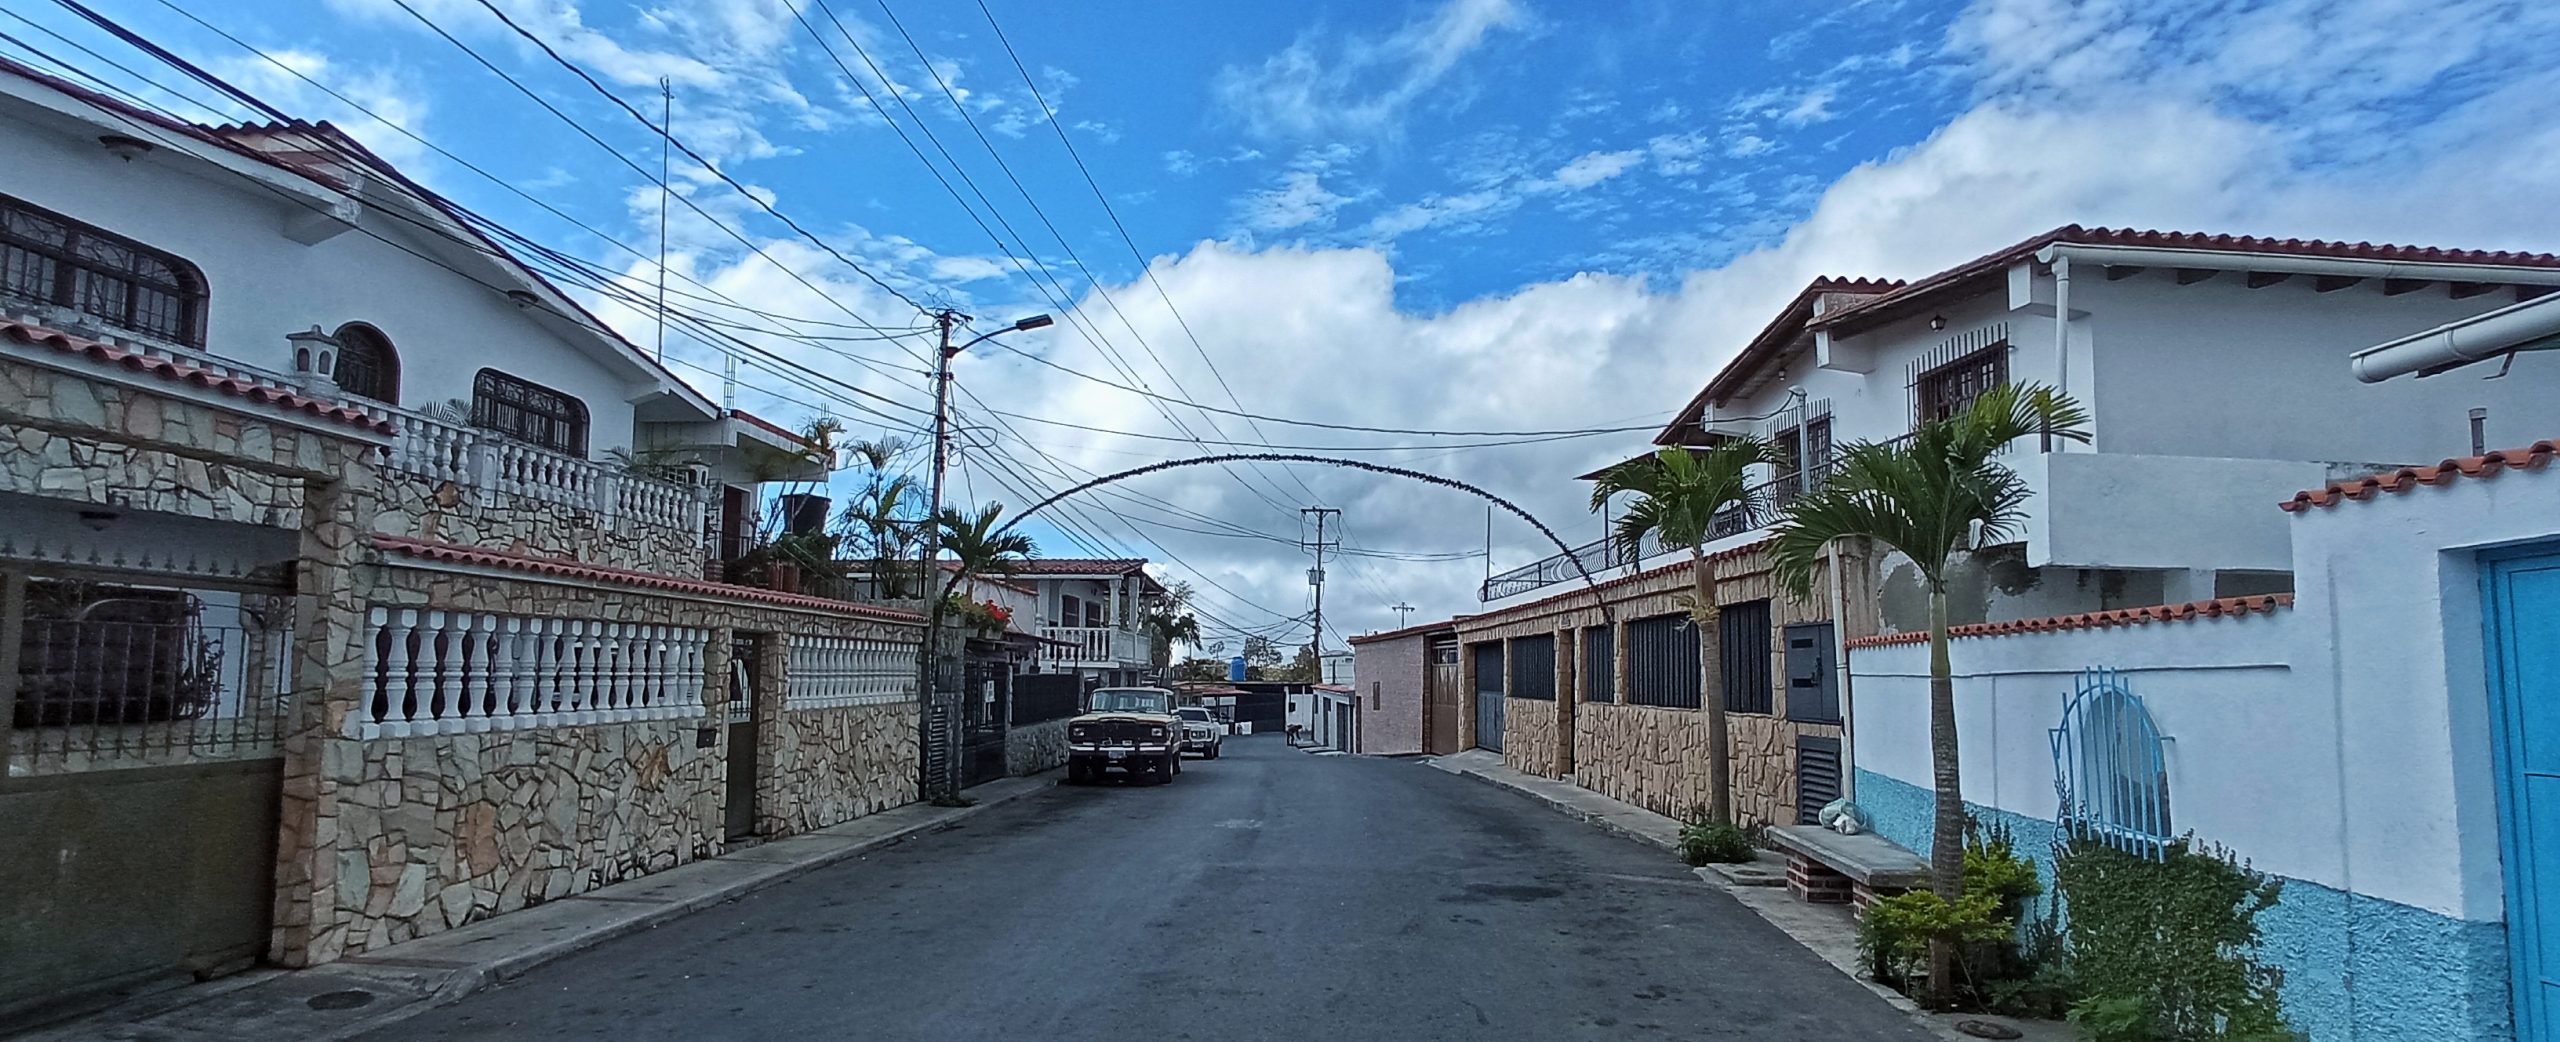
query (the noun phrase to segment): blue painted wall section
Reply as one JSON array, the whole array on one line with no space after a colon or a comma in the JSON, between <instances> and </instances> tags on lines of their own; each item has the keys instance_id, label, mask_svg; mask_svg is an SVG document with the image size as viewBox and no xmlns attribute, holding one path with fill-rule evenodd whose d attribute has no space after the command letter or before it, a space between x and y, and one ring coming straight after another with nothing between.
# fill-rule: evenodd
<instances>
[{"instance_id":1,"label":"blue painted wall section","mask_svg":"<svg viewBox=\"0 0 2560 1042\"><path fill-rule=\"evenodd\" d=\"M2287 974L2283 997L2288 1018L2314 1042L2432 1042L2436 1040L2512 1040L2504 924L2464 920L2294 879L2285 879L2280 904L2260 916L2262 956ZM1856 771L1857 800L1881 836L1914 851L1925 851L1935 830L1931 790L1861 768ZM2016 833L2020 853L2033 858L2050 889L2052 847L2060 832L2053 822L1968 803L1968 811L1983 820L2007 823Z\"/></svg>"}]
</instances>

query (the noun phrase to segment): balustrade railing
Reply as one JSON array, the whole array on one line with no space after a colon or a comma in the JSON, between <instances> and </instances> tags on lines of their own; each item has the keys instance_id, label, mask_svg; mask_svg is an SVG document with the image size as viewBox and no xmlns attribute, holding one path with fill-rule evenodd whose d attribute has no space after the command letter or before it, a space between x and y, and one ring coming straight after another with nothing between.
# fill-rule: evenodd
<instances>
[{"instance_id":1,"label":"balustrade railing","mask_svg":"<svg viewBox=\"0 0 2560 1042\"><path fill-rule=\"evenodd\" d=\"M704 488L635 473L626 467L576 458L433 417L404 412L394 419L398 432L388 463L390 469L480 490L502 497L552 504L646 524L700 532L708 497Z\"/></svg>"},{"instance_id":2,"label":"balustrade railing","mask_svg":"<svg viewBox=\"0 0 2560 1042\"><path fill-rule=\"evenodd\" d=\"M392 738L691 717L704 714L704 655L711 631L699 628L604 621L378 607L370 612L366 646L369 656L360 724L361 738Z\"/></svg>"},{"instance_id":3,"label":"balustrade railing","mask_svg":"<svg viewBox=\"0 0 2560 1042\"><path fill-rule=\"evenodd\" d=\"M887 640L792 635L787 658L788 680L787 709L806 710L915 701L919 647Z\"/></svg>"},{"instance_id":4,"label":"balustrade railing","mask_svg":"<svg viewBox=\"0 0 2560 1042\"><path fill-rule=\"evenodd\" d=\"M1039 628L1041 636L1064 644L1044 643L1039 654L1043 662L1057 664L1136 662L1147 660L1149 650L1145 637L1132 631L1105 627L1076 627L1047 626Z\"/></svg>"}]
</instances>

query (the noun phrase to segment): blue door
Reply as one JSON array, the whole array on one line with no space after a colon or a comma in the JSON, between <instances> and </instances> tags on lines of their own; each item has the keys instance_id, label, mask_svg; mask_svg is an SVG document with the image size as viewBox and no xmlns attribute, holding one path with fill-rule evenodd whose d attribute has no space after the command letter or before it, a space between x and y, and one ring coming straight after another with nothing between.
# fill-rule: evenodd
<instances>
[{"instance_id":1,"label":"blue door","mask_svg":"<svg viewBox=\"0 0 2560 1042\"><path fill-rule=\"evenodd\" d=\"M2494 556L2483 561L2490 686L2500 746L2496 760L2515 1014L2519 1042L2560 1042L2560 555L2545 548L2539 554Z\"/></svg>"}]
</instances>

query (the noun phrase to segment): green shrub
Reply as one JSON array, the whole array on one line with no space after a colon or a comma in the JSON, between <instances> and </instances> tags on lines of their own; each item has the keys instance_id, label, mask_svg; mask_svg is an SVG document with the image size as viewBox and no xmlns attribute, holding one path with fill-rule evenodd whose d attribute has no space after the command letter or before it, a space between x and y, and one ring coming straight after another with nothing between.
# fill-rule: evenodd
<instances>
[{"instance_id":1,"label":"green shrub","mask_svg":"<svg viewBox=\"0 0 2560 1042\"><path fill-rule=\"evenodd\" d=\"M1876 899L1860 917L1858 943L1861 960L1877 980L1897 987L1923 976L1931 940L1941 939L1960 945L1995 941L2006 937L2012 930L2011 922L1999 918L1997 898L1985 893L1966 894L1953 904L1928 891L1912 891Z\"/></svg>"},{"instance_id":2,"label":"green shrub","mask_svg":"<svg viewBox=\"0 0 2560 1042\"><path fill-rule=\"evenodd\" d=\"M2056 885L2066 910L2064 929L2075 972L2093 991L2073 1007L2072 1016L2094 1039L2137 1038L2174 1042L2279 1040L2292 1037L2278 1002L2282 971L2256 960L2257 916L2280 900L2281 882L2256 872L2223 851L2197 851L2188 843L2173 844L2162 861L2148 859L2076 838L2062 845L2056 863ZM2143 1034L2100 1035L2100 1029Z\"/></svg>"},{"instance_id":3,"label":"green shrub","mask_svg":"<svg viewBox=\"0 0 2560 1042\"><path fill-rule=\"evenodd\" d=\"M1719 863L1739 863L1753 861L1758 847L1752 832L1736 825L1693 821L1682 828L1677 851L1685 863L1695 866Z\"/></svg>"}]
</instances>

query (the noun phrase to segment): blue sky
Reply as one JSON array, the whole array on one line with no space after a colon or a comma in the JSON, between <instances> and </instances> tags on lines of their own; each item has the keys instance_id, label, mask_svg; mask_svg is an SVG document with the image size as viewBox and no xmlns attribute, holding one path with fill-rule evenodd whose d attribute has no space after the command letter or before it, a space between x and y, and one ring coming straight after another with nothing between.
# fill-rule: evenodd
<instances>
[{"instance_id":1,"label":"blue sky","mask_svg":"<svg viewBox=\"0 0 2560 1042\"><path fill-rule=\"evenodd\" d=\"M2560 6L2508 0L2246 0L2198 5L2099 0L1844 0L1801 4L1432 0L1302 5L987 2L1050 107L1053 124L973 0L802 0L498 0L500 6L634 105L654 114L659 76L675 83L678 137L908 297L996 319L1045 310L1073 320L1010 341L1063 367L1211 405L1331 423L1439 429L1575 428L1650 423L1671 413L1804 279L1823 274L1913 277L2066 222L2538 250L2558 249ZM653 137L468 0L407 2L607 143L593 145L389 0L243 0L191 10L373 112L367 116L153 0L93 0L101 10L296 113L334 119L433 187L531 236L647 281L651 263L529 203L517 190L645 252L654 248L658 210ZM1461 450L1453 439L1353 433L1203 414L982 348L961 361L963 440L954 498L1021 503L1032 486L1199 451L1187 439L1371 446L1365 457L1470 479L1520 501L1577 541L1597 534L1571 475L1637 448L1641 434ZM1318 467L1196 470L1149 479L1042 537L1047 553L1132 552L1204 587L1203 605L1234 630L1274 627L1306 610L1296 506L1343 507L1355 550L1446 556L1483 541L1483 506L1453 495ZM859 319L905 329L916 313L681 159L677 187L759 249L679 207L671 234L674 270L807 333ZM866 435L900 435L926 397L908 342L818 344L768 331L749 338L836 384L749 369L741 403L790 423L827 411ZM1335 572L1328 609L1345 633L1392 624L1397 600L1436 614L1468 609L1484 562L1356 557ZM141 69L149 64L35 0L0 5ZM1492 537L1497 569L1544 553L1527 527L1501 522ZM680 369L716 390L717 353L681 335L669 344ZM1137 244L1134 257L1057 138L1064 130ZM496 174L502 187L386 126L387 121ZM94 65L12 17L0 30ZM604 317L645 340L644 316L599 302ZM776 323L706 300L688 306L757 326ZM829 401L847 383L900 403Z\"/></svg>"}]
</instances>

